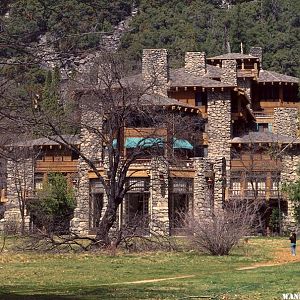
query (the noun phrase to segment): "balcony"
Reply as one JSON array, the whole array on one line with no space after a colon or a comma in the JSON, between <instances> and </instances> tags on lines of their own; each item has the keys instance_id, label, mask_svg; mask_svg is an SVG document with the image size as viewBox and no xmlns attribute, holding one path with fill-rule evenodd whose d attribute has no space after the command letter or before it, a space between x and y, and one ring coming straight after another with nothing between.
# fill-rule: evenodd
<instances>
[{"instance_id":1,"label":"balcony","mask_svg":"<svg viewBox=\"0 0 300 300\"><path fill-rule=\"evenodd\" d=\"M264 199L277 198L282 196L282 192L274 189L270 189L266 188L268 189L262 189L258 190L248 189L244 190L242 189L229 189L229 198L232 199L239 199L243 198L248 199Z\"/></svg>"}]
</instances>

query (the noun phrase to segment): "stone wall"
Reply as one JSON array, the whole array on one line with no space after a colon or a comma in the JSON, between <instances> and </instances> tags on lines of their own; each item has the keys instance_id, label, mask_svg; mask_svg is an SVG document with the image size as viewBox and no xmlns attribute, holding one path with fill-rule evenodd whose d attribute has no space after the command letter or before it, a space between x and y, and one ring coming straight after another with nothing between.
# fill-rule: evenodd
<instances>
[{"instance_id":1,"label":"stone wall","mask_svg":"<svg viewBox=\"0 0 300 300\"><path fill-rule=\"evenodd\" d=\"M222 91L208 91L208 107L207 111L208 119L208 127L207 131L208 135L208 158L220 158L225 157L229 162L230 158L230 140L232 135L231 131L231 99L230 90Z\"/></svg>"},{"instance_id":2,"label":"stone wall","mask_svg":"<svg viewBox=\"0 0 300 300\"><path fill-rule=\"evenodd\" d=\"M155 93L162 95L167 96L167 86L169 78L168 54L166 49L143 49L142 66L142 74L144 82L147 88L149 88Z\"/></svg>"},{"instance_id":3,"label":"stone wall","mask_svg":"<svg viewBox=\"0 0 300 300\"><path fill-rule=\"evenodd\" d=\"M294 182L299 179L299 174L298 174L300 163L300 150L299 146L295 146L291 149L292 148L286 150L283 154L282 159L282 168L280 181L283 183ZM286 199L288 203L288 212L287 223L292 224L294 223L293 210L293 206L292 202L288 199Z\"/></svg>"},{"instance_id":4,"label":"stone wall","mask_svg":"<svg viewBox=\"0 0 300 300\"><path fill-rule=\"evenodd\" d=\"M223 60L222 63L222 69L221 82L228 84L232 86L237 86L237 65L235 60Z\"/></svg>"},{"instance_id":5,"label":"stone wall","mask_svg":"<svg viewBox=\"0 0 300 300\"><path fill-rule=\"evenodd\" d=\"M211 216L214 204L214 200L213 181L214 180L213 175L213 166L208 159L204 158L194 158L195 177L194 178L194 216L200 220L205 219Z\"/></svg>"},{"instance_id":6,"label":"stone wall","mask_svg":"<svg viewBox=\"0 0 300 300\"><path fill-rule=\"evenodd\" d=\"M168 170L168 162L162 157L152 158L150 176L150 195L149 212L152 222L150 222L150 230L157 231L164 234L169 235L169 226L168 203L168 187L169 183Z\"/></svg>"},{"instance_id":7,"label":"stone wall","mask_svg":"<svg viewBox=\"0 0 300 300\"><path fill-rule=\"evenodd\" d=\"M249 53L251 55L255 57L258 57L262 68L263 56L263 51L261 47L251 47Z\"/></svg>"},{"instance_id":8,"label":"stone wall","mask_svg":"<svg viewBox=\"0 0 300 300\"><path fill-rule=\"evenodd\" d=\"M196 76L204 76L206 73L206 56L205 52L186 52L185 55L185 70L189 73Z\"/></svg>"},{"instance_id":9,"label":"stone wall","mask_svg":"<svg viewBox=\"0 0 300 300\"><path fill-rule=\"evenodd\" d=\"M80 135L81 143L80 147L81 153L94 162L96 166L101 159L102 151L102 141L99 135L94 129L102 131L102 116L97 112L92 111L83 105L82 110L81 119L82 127ZM88 171L91 169L87 162L80 156L78 165L79 171L79 176L78 188L76 197L77 205L74 212L74 216L71 222L70 227L71 231L84 235L84 234L88 234L89 228L89 220L90 210L89 206L90 196L90 181L88 175Z\"/></svg>"},{"instance_id":10,"label":"stone wall","mask_svg":"<svg viewBox=\"0 0 300 300\"><path fill-rule=\"evenodd\" d=\"M274 114L273 131L278 134L290 136L296 138L297 136L299 126L298 113L298 109L296 108L275 108L274 110Z\"/></svg>"},{"instance_id":11,"label":"stone wall","mask_svg":"<svg viewBox=\"0 0 300 300\"><path fill-rule=\"evenodd\" d=\"M34 188L33 167L33 162L32 158L28 158L24 159L19 159L17 162L10 159L7 160L7 198L6 209L3 221L5 227L6 225L8 229L19 231L21 230L22 221L20 209L20 204L24 201L26 201L26 198L32 194ZM26 208L25 210L25 231L29 230L30 217L26 215Z\"/></svg>"}]
</instances>

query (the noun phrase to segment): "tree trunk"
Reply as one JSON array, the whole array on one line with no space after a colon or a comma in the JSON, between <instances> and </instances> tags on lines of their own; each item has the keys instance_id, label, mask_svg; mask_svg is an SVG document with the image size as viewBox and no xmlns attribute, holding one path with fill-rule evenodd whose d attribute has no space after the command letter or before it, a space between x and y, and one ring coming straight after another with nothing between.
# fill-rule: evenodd
<instances>
[{"instance_id":1,"label":"tree trunk","mask_svg":"<svg viewBox=\"0 0 300 300\"><path fill-rule=\"evenodd\" d=\"M101 221L97 230L96 239L99 243L100 248L101 246L105 247L110 246L110 243L109 232L116 220L117 216L117 211L118 205L115 205L115 201L109 201L109 203L104 215Z\"/></svg>"}]
</instances>

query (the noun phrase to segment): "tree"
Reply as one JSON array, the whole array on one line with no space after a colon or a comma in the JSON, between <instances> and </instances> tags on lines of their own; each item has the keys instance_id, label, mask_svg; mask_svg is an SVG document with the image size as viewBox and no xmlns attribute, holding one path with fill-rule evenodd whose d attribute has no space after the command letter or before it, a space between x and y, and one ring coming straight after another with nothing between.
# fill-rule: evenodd
<instances>
[{"instance_id":1,"label":"tree","mask_svg":"<svg viewBox=\"0 0 300 300\"><path fill-rule=\"evenodd\" d=\"M37 195L32 200L28 201L27 206L34 225L40 228L45 228L48 233L64 233L68 232L70 220L72 219L74 209L76 205L74 191L63 174L59 173L49 173L46 180L43 184L43 188L37 192Z\"/></svg>"},{"instance_id":2,"label":"tree","mask_svg":"<svg viewBox=\"0 0 300 300\"><path fill-rule=\"evenodd\" d=\"M296 221L299 226L300 222L300 179L297 180L297 181L289 183L285 183L283 187L283 191L286 192L289 198L292 202L293 204L294 216Z\"/></svg>"},{"instance_id":3,"label":"tree","mask_svg":"<svg viewBox=\"0 0 300 300\"><path fill-rule=\"evenodd\" d=\"M199 118L194 109L193 113L181 108L182 105L152 91L154 84L158 84L157 78L153 78L150 82L144 83L136 76L127 76L129 68L122 56L103 53L95 65L91 74L90 83L80 81L76 82L79 88L75 91L75 97L73 101L78 107L72 111L63 110L63 113L54 113L42 104L37 107L32 104L32 99L28 98L27 103L23 108L18 107L21 122L25 131L34 133L38 136L46 137L74 151L80 158L80 168L86 172L91 169L103 186L107 199L107 206L104 214L97 229L97 239L99 243L106 246L110 244L109 233L117 218L117 211L126 194L133 186L128 183L129 168L140 159L149 159L153 158L160 159L160 165L176 159L176 154L173 150L174 139L190 138L193 134L193 127L199 126ZM65 137L66 129L71 127L75 133L81 132L82 142L80 148L69 142ZM135 132L135 136L142 137L135 141L135 146L129 146L125 154L124 145L124 138L127 128ZM100 173L99 168L100 164L105 164L106 174Z\"/></svg>"}]
</instances>

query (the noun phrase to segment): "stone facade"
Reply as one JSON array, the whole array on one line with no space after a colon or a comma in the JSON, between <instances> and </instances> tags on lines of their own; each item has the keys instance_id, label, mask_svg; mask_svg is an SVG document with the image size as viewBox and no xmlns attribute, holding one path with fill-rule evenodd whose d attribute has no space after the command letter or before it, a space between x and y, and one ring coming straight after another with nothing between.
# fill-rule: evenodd
<instances>
[{"instance_id":1,"label":"stone facade","mask_svg":"<svg viewBox=\"0 0 300 300\"><path fill-rule=\"evenodd\" d=\"M207 110L208 120L208 157L212 159L213 158L220 158L225 157L229 162L230 158L230 146L229 142L232 136L231 119L231 100L230 90L226 90L222 92L220 91L212 91L208 92L208 106Z\"/></svg>"},{"instance_id":2,"label":"stone facade","mask_svg":"<svg viewBox=\"0 0 300 300\"><path fill-rule=\"evenodd\" d=\"M162 95L167 96L167 88L169 77L168 54L166 49L143 49L142 68L142 74L144 83L148 89L149 88L155 93Z\"/></svg>"},{"instance_id":3,"label":"stone facade","mask_svg":"<svg viewBox=\"0 0 300 300\"><path fill-rule=\"evenodd\" d=\"M300 149L296 147L291 148L293 149L288 149L283 153L282 160L282 166L280 182L285 183L294 182L299 179L300 154ZM291 225L294 224L293 209L293 203L288 199L287 198L288 208L288 214L286 222Z\"/></svg>"},{"instance_id":4,"label":"stone facade","mask_svg":"<svg viewBox=\"0 0 300 300\"><path fill-rule=\"evenodd\" d=\"M296 108L275 108L274 111L274 116L273 131L278 134L285 135L296 138L298 133L299 125L298 114L298 109Z\"/></svg>"},{"instance_id":5,"label":"stone facade","mask_svg":"<svg viewBox=\"0 0 300 300\"><path fill-rule=\"evenodd\" d=\"M237 64L235 60L223 60L222 63L222 71L221 82L233 86L237 86Z\"/></svg>"},{"instance_id":6,"label":"stone facade","mask_svg":"<svg viewBox=\"0 0 300 300\"><path fill-rule=\"evenodd\" d=\"M77 204L71 224L70 229L74 232L80 234L88 234L89 230L90 204L90 181L88 175L88 171L91 169L87 162L81 157L79 159L79 180L76 198ZM87 109L83 106L81 118L82 125L83 125L80 133L81 143L80 147L82 154L92 161L93 161L96 166L101 159L102 151L102 143L101 139L97 133L96 130L102 131L102 120L101 116L98 112L94 112L89 109Z\"/></svg>"},{"instance_id":7,"label":"stone facade","mask_svg":"<svg viewBox=\"0 0 300 300\"><path fill-rule=\"evenodd\" d=\"M19 159L18 161L14 161L10 159L7 162L7 196L8 202L6 205L6 211L4 215L3 226L9 230L13 230L20 231L22 226L22 220L21 211L20 207L25 204L26 199L32 194L33 190L33 162L32 158L27 158L25 159ZM29 223L30 219L27 215L26 209L24 206L24 213L25 217L24 222L24 230L27 231L29 230Z\"/></svg>"},{"instance_id":8,"label":"stone facade","mask_svg":"<svg viewBox=\"0 0 300 300\"><path fill-rule=\"evenodd\" d=\"M196 76L204 76L206 73L206 56L205 52L186 52L185 57L185 71L189 73Z\"/></svg>"},{"instance_id":9,"label":"stone facade","mask_svg":"<svg viewBox=\"0 0 300 300\"><path fill-rule=\"evenodd\" d=\"M249 53L251 55L255 57L258 57L262 68L263 56L263 52L261 47L251 47Z\"/></svg>"},{"instance_id":10,"label":"stone facade","mask_svg":"<svg viewBox=\"0 0 300 300\"><path fill-rule=\"evenodd\" d=\"M168 187L169 183L168 182L169 179L168 174L169 174L168 169L169 168L168 163L163 157L152 158L151 166L150 183L150 206L149 204L150 212L149 210L150 217L153 222L150 226L150 230L161 231L161 233L168 234L169 232L169 226L168 203L168 196L169 192Z\"/></svg>"}]
</instances>

